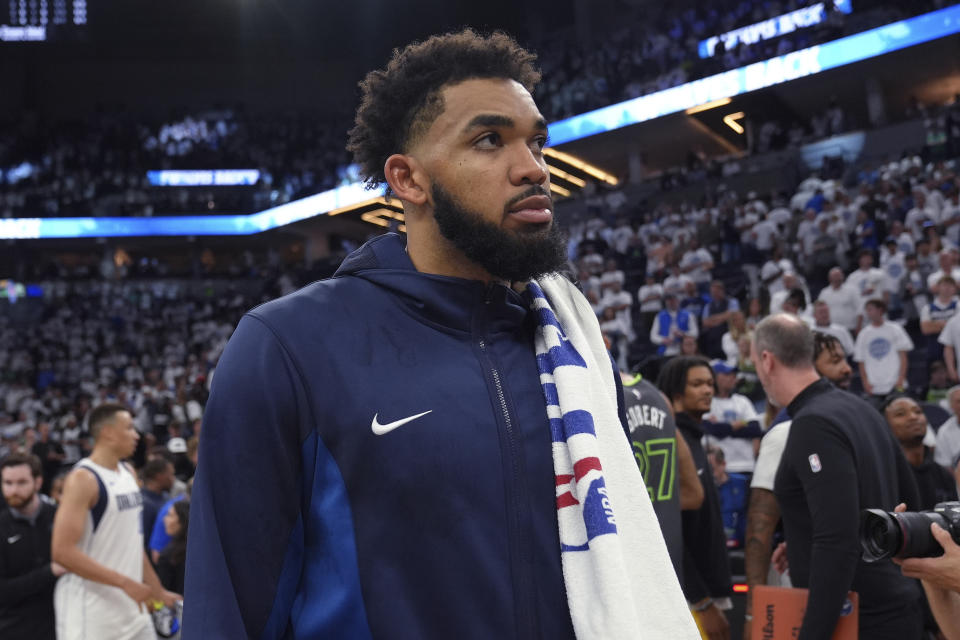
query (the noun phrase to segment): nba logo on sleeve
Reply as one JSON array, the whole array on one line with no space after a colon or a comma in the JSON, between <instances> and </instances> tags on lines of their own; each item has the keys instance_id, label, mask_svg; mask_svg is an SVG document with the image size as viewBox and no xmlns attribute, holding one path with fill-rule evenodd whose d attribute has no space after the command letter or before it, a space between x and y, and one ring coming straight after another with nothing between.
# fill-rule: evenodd
<instances>
[{"instance_id":1,"label":"nba logo on sleeve","mask_svg":"<svg viewBox=\"0 0 960 640\"><path fill-rule=\"evenodd\" d=\"M808 461L812 472L817 473L822 470L822 465L818 454L814 453L808 457Z\"/></svg>"}]
</instances>

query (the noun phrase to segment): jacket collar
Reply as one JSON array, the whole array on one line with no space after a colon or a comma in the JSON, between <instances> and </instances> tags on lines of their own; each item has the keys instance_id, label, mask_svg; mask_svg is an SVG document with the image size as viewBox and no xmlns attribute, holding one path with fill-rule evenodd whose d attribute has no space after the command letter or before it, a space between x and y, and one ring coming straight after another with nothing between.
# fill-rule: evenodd
<instances>
[{"instance_id":1,"label":"jacket collar","mask_svg":"<svg viewBox=\"0 0 960 640\"><path fill-rule=\"evenodd\" d=\"M478 329L475 322L482 321L486 331L490 333L515 331L534 317L521 295L509 287L500 284L422 273L416 270L406 251L405 241L399 234L389 233L372 239L348 256L333 277L354 276L365 280L395 295L413 313L427 322L457 330L470 332Z\"/></svg>"}]
</instances>

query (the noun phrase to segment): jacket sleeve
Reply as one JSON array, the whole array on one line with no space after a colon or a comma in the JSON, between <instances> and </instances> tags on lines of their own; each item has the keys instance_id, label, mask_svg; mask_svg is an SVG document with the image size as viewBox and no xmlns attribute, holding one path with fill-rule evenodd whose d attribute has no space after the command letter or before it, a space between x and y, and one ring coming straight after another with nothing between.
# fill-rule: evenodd
<instances>
[{"instance_id":1,"label":"jacket sleeve","mask_svg":"<svg viewBox=\"0 0 960 640\"><path fill-rule=\"evenodd\" d=\"M849 443L836 427L825 421L814 417L802 417L793 422L784 456L784 464L789 464L797 474L803 487L812 523L812 541L809 572L809 598L798 640L830 638L838 619L847 593L852 583L859 558L859 494L855 460Z\"/></svg>"},{"instance_id":2,"label":"jacket sleeve","mask_svg":"<svg viewBox=\"0 0 960 640\"><path fill-rule=\"evenodd\" d=\"M185 584L183 640L204 640L218 638L278 638L289 619L291 600L284 587L300 564L287 557L303 546L302 527L296 526L300 515L302 466L301 445L309 430L309 402L296 365L270 327L256 315L250 313L242 319L217 365L203 422L198 467L192 499Z\"/></svg>"},{"instance_id":3,"label":"jacket sleeve","mask_svg":"<svg viewBox=\"0 0 960 640\"><path fill-rule=\"evenodd\" d=\"M53 586L57 579L51 571L49 562L37 567L25 574L15 577L5 577L5 559L0 557L0 595L0 601L6 606L15 606L28 599L42 593Z\"/></svg>"}]
</instances>

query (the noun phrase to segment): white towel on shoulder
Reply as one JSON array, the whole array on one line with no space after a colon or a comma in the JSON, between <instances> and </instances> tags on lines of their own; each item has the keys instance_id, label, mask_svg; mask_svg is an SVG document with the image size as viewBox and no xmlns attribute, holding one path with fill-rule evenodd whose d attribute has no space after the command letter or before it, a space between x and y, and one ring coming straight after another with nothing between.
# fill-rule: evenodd
<instances>
[{"instance_id":1,"label":"white towel on shoulder","mask_svg":"<svg viewBox=\"0 0 960 640\"><path fill-rule=\"evenodd\" d=\"M572 622L578 640L699 640L700 636L681 590L654 511L618 415L613 365L603 342L598 321L590 305L574 285L561 276L549 276L529 282L524 294L539 316L535 347L552 433L562 565Z\"/></svg>"}]
</instances>

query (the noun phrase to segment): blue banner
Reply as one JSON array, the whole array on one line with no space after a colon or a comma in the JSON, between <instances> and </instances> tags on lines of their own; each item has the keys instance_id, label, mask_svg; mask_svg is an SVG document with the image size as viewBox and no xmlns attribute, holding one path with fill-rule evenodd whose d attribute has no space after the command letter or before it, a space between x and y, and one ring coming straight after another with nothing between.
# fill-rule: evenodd
<instances>
[{"instance_id":1,"label":"blue banner","mask_svg":"<svg viewBox=\"0 0 960 640\"><path fill-rule=\"evenodd\" d=\"M716 36L701 41L698 46L698 53L701 58L708 58L714 56L717 45L722 41L727 51L742 43L751 45L759 41L775 38L822 23L827 19L826 1L800 9ZM851 0L833 0L834 9L847 14L852 12Z\"/></svg>"},{"instance_id":2,"label":"blue banner","mask_svg":"<svg viewBox=\"0 0 960 640\"><path fill-rule=\"evenodd\" d=\"M681 111L713 101L728 98L927 42L960 32L960 5L947 8L884 26L719 74L569 118L549 125L551 145L558 145Z\"/></svg>"}]
</instances>

